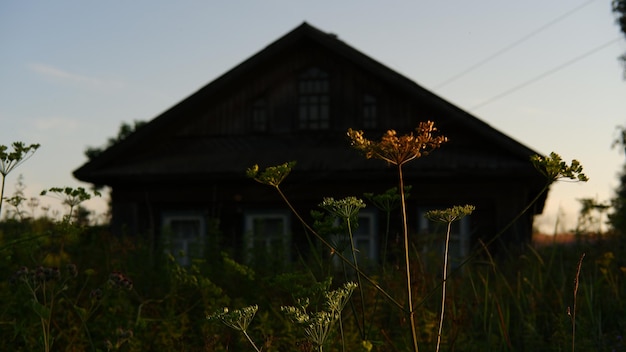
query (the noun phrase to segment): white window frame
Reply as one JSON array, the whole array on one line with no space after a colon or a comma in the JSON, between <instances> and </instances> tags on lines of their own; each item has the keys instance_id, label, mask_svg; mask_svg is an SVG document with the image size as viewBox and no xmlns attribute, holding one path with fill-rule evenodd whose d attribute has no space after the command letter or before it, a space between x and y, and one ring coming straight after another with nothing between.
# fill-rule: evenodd
<instances>
[{"instance_id":1,"label":"white window frame","mask_svg":"<svg viewBox=\"0 0 626 352\"><path fill-rule=\"evenodd\" d=\"M165 246L165 252L174 256L180 265L185 266L189 266L193 258L204 256L204 249L206 233L206 218L198 212L167 212L162 215L162 231L161 231ZM188 236L175 233L171 226L173 222L183 221L194 222L198 224L198 233L194 236L188 237ZM182 251L183 255L181 256L179 251Z\"/></svg>"},{"instance_id":2,"label":"white window frame","mask_svg":"<svg viewBox=\"0 0 626 352\"><path fill-rule=\"evenodd\" d=\"M458 252L450 252L449 257L452 263L457 263L464 259L469 254L470 244L470 231L471 215L468 215L453 223L453 230L455 227L459 231L451 231L450 238L450 249L458 248ZM430 210L445 209L445 207L424 207L418 209L418 234L432 234L444 236L436 242L441 244L440 249L441 253L443 253L445 249L445 237L447 228L447 224L440 223L443 233L433 233L434 222L426 218L425 215ZM426 250L432 250L432 248L423 248Z\"/></svg>"},{"instance_id":3,"label":"white window frame","mask_svg":"<svg viewBox=\"0 0 626 352\"><path fill-rule=\"evenodd\" d=\"M285 210L265 210L261 211L246 211L244 214L244 246L247 251L247 256L249 260L252 259L252 252L256 249L255 244L257 241L254 231L255 227L255 221L258 220L276 219L281 220L283 225L282 234L273 235L264 239L263 250L270 252L274 246L273 242L279 240L283 253L277 253L284 255L286 260L290 254L289 250L291 242L291 217L289 212Z\"/></svg>"},{"instance_id":4,"label":"white window frame","mask_svg":"<svg viewBox=\"0 0 626 352\"><path fill-rule=\"evenodd\" d=\"M369 233L363 233L363 226L358 226L353 232L353 240L355 243L355 249L357 249L357 259L359 265L366 263L375 263L378 259L379 252L378 233L378 215L376 211L370 210L362 210L358 213L359 223L362 219L366 219L369 223ZM363 253L359 251L360 246L357 244L361 241L366 241L367 253ZM350 249L349 243L347 249L342 253L348 260L352 261L353 258L349 251ZM333 262L337 265L341 265L341 259L334 257ZM339 225L339 219L337 219L336 225ZM345 234L344 235L347 239L349 235ZM338 241L338 237L333 240Z\"/></svg>"}]
</instances>

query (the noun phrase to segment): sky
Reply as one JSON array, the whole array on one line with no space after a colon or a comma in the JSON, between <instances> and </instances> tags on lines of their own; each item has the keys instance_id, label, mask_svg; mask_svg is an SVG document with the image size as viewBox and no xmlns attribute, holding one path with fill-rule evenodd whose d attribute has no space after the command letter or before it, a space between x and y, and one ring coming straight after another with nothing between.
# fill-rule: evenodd
<instances>
[{"instance_id":1,"label":"sky","mask_svg":"<svg viewBox=\"0 0 626 352\"><path fill-rule=\"evenodd\" d=\"M0 146L17 141L42 144L40 149L28 160L8 175L6 196L13 194L19 174L23 176L26 196L34 196L51 187L90 187L72 177L72 172L85 162L84 149L104 145L123 122L149 121L305 21L323 31L336 34L344 42L421 85L539 153L558 152L565 160L579 159L591 181L585 183L560 182L551 188L544 213L535 222L545 232L553 232L558 221L560 230L573 228L580 208L578 198L592 198L604 203L612 198L625 160L621 150L611 148L618 126L626 125L626 82L619 56L626 52L626 42L614 20L610 0L444 1L304 1L294 0L236 1L49 1L0 1ZM87 207L101 214L106 210L106 196L87 202ZM42 197L41 204L60 207L58 199Z\"/></svg>"}]
</instances>

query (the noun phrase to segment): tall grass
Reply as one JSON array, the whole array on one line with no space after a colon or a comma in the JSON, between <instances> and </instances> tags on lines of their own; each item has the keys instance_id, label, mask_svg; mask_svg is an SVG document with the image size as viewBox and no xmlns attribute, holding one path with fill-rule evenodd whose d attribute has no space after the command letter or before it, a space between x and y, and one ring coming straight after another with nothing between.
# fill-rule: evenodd
<instances>
[{"instance_id":1,"label":"tall grass","mask_svg":"<svg viewBox=\"0 0 626 352\"><path fill-rule=\"evenodd\" d=\"M485 242L461 263L461 270L448 271L448 244L450 232L440 234L446 241L446 251L422 255L406 225L405 190L401 165L417 156L410 154L396 155L384 145L362 142L376 148L363 151L397 159L399 186L389 199L399 198L399 203L382 207L390 218L391 211L400 211L403 241L391 245L404 261L397 266L383 265L379 269L368 268L367 275L359 265L353 245L346 256L297 213L279 186L294 165L290 163L250 173L256 180L274 187L314 241L322 244L352 270L359 284L336 296L342 286L328 277L335 274L334 264L325 256L300 257L297 262L285 265L284 272L272 272L271 268L250 267L228 254L207 250L205 258L195 258L190 267L181 267L173 258L150 250L152 244L144 243L140 237L113 237L101 228L90 228L70 221L30 220L13 220L0 223L0 255L7 260L0 262L0 269L10 280L0 282L0 315L0 350L47 350L51 348L62 350L163 350L220 351L253 349L257 351L338 351L401 351L422 349L428 351L552 351L575 350L612 351L626 348L622 340L626 319L625 289L626 251L616 238L609 235L594 243L579 242L568 246L529 247L514 256L493 258ZM557 154L534 158L535 165L546 177L546 187L561 178L585 180L577 161L567 165ZM50 283L24 276L23 266L36 268L43 263L52 268L67 264L79 269L76 276L42 295ZM223 307L254 307L254 314L248 309L232 310L246 313L244 323L236 333L205 319L207 313L223 311ZM342 214L350 238L354 213ZM354 198L333 205L361 207ZM351 312L340 312L348 304L359 306ZM422 146L413 145L413 152L424 153ZM329 304L329 295L336 298L340 304ZM449 225L454 217L440 218ZM345 208L330 207L335 214ZM214 227L210 236L221 236ZM585 253L586 262L583 266L581 253ZM490 241L495 241L506 228Z\"/></svg>"}]
</instances>

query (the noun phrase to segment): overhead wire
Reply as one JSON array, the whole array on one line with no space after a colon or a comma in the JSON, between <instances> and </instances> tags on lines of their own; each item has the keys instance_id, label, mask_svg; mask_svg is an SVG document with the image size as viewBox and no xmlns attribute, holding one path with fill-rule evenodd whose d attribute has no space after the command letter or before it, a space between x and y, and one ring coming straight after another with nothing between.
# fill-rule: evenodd
<instances>
[{"instance_id":1,"label":"overhead wire","mask_svg":"<svg viewBox=\"0 0 626 352\"><path fill-rule=\"evenodd\" d=\"M493 102L518 90L538 81L563 69L595 53L622 39L620 35L619 37L610 40L582 54L559 65L540 74L535 77L528 80L494 96L468 109L471 111L475 110Z\"/></svg>"},{"instance_id":2,"label":"overhead wire","mask_svg":"<svg viewBox=\"0 0 626 352\"><path fill-rule=\"evenodd\" d=\"M558 23L581 9L595 1L596 0L590 0L581 4L534 30L524 36L492 54L457 74L451 77L434 87L435 90L439 89L455 81L501 55L505 53L552 26Z\"/></svg>"}]
</instances>

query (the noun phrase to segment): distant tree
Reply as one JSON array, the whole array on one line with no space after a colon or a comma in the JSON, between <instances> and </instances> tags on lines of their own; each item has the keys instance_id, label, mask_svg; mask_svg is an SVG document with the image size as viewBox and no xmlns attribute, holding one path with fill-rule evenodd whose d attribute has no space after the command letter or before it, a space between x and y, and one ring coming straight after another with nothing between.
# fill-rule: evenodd
<instances>
[{"instance_id":1,"label":"distant tree","mask_svg":"<svg viewBox=\"0 0 626 352\"><path fill-rule=\"evenodd\" d=\"M620 174L620 180L619 185L616 190L614 198L611 200L611 204L613 211L608 216L609 222L614 230L616 230L621 235L626 236L626 165L625 163ZM626 156L626 125L617 127L618 135L614 140L612 146L615 148L619 148Z\"/></svg>"},{"instance_id":2,"label":"distant tree","mask_svg":"<svg viewBox=\"0 0 626 352\"><path fill-rule=\"evenodd\" d=\"M616 22L620 27L620 29L626 37L626 0L612 0L612 10L617 16ZM626 54L623 54L620 58L622 63L626 63ZM626 71L624 73L626 76Z\"/></svg>"},{"instance_id":3,"label":"distant tree","mask_svg":"<svg viewBox=\"0 0 626 352\"><path fill-rule=\"evenodd\" d=\"M626 164L624 166L620 176L620 183L616 190L615 198L612 199L611 204L613 208L613 212L609 216L609 221L612 227L619 233L626 236ZM626 37L626 0L612 0L612 10L617 16L616 21L622 32ZM613 147L618 147L626 152L626 126L618 126L618 136L613 142ZM623 54L620 58L623 64L626 64L626 54ZM626 71L624 71L624 74L626 78Z\"/></svg>"},{"instance_id":4,"label":"distant tree","mask_svg":"<svg viewBox=\"0 0 626 352\"><path fill-rule=\"evenodd\" d=\"M0 215L1 213L2 203L4 196L5 183L7 175L33 155L40 146L40 144L35 144L27 145L22 142L14 142L11 144L12 150L9 150L9 147L5 145L0 145Z\"/></svg>"},{"instance_id":5,"label":"distant tree","mask_svg":"<svg viewBox=\"0 0 626 352\"><path fill-rule=\"evenodd\" d=\"M581 210L580 210L575 233L589 235L595 234L600 236L603 235L602 225L603 225L606 214L610 208L610 205L606 203L602 203L592 198L583 198L578 200L581 206Z\"/></svg>"},{"instance_id":6,"label":"distant tree","mask_svg":"<svg viewBox=\"0 0 626 352\"><path fill-rule=\"evenodd\" d=\"M119 128L117 136L109 138L104 146L100 147L89 147L85 150L84 154L90 160L92 160L100 155L108 148L116 144L125 139L141 127L147 123L144 121L134 121L132 124L123 122Z\"/></svg>"}]
</instances>

